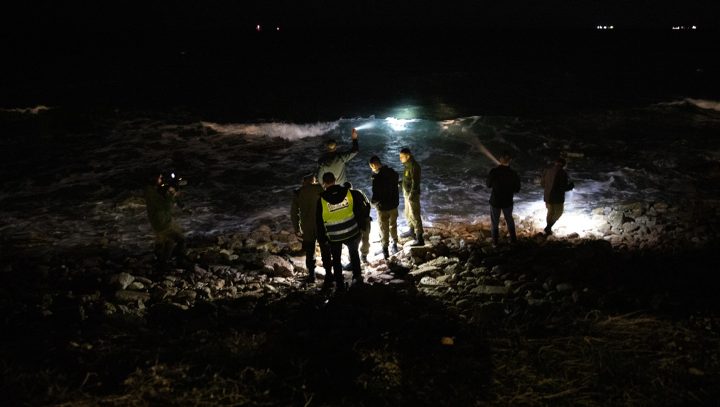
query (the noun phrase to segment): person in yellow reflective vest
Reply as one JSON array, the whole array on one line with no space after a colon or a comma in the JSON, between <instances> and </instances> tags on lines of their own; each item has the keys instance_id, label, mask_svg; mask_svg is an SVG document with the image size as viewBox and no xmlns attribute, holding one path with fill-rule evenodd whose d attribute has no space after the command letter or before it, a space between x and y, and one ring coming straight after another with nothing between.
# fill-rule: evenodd
<instances>
[{"instance_id":1,"label":"person in yellow reflective vest","mask_svg":"<svg viewBox=\"0 0 720 407\"><path fill-rule=\"evenodd\" d=\"M332 263L337 291L345 289L341 259L342 246L345 245L348 249L353 275L353 285L363 284L360 260L358 249L361 234L360 228L366 221L367 216L359 203L364 199L360 192L335 184L335 177L333 173L327 171L322 178L322 184L325 191L321 194L317 204L316 212L318 241L330 243ZM326 278L323 288L329 288L330 280Z\"/></svg>"}]
</instances>

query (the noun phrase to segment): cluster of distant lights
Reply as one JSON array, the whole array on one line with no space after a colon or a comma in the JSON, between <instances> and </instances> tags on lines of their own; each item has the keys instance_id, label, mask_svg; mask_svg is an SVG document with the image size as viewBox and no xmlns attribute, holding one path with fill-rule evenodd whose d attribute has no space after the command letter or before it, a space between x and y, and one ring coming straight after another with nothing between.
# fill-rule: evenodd
<instances>
[{"instance_id":1,"label":"cluster of distant lights","mask_svg":"<svg viewBox=\"0 0 720 407\"><path fill-rule=\"evenodd\" d=\"M694 25L691 25L693 26L674 26L673 25L672 30L696 30L698 26ZM598 30L613 30L615 27L612 25L597 25L596 28Z\"/></svg>"},{"instance_id":2,"label":"cluster of distant lights","mask_svg":"<svg viewBox=\"0 0 720 407\"><path fill-rule=\"evenodd\" d=\"M672 30L696 30L698 26L694 25L691 25L693 26L674 26L673 25ZM614 25L597 25L596 28L598 30L613 30L615 29ZM255 28L256 31L259 32L263 31L263 26L262 28L261 24L257 24ZM281 28L278 26L276 26L274 30L280 32Z\"/></svg>"},{"instance_id":3,"label":"cluster of distant lights","mask_svg":"<svg viewBox=\"0 0 720 407\"><path fill-rule=\"evenodd\" d=\"M261 25L259 24L257 24L255 28L255 29L257 32L261 32L263 29ZM276 26L275 29L275 31L280 31L280 27L278 26Z\"/></svg>"}]
</instances>

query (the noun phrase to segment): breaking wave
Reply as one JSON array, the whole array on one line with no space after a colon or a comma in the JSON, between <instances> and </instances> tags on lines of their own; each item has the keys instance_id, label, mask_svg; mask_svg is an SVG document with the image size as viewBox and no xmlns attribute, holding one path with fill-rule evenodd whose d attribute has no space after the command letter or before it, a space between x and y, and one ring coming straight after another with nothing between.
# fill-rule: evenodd
<instances>
[{"instance_id":1,"label":"breaking wave","mask_svg":"<svg viewBox=\"0 0 720 407\"><path fill-rule=\"evenodd\" d=\"M339 125L340 120L332 122L321 122L310 124L278 123L279 122L263 123L229 124L223 124L208 122L202 122L202 125L220 134L225 135L253 137L261 137L280 138L290 140L296 140L311 137L321 136L335 130Z\"/></svg>"}]
</instances>

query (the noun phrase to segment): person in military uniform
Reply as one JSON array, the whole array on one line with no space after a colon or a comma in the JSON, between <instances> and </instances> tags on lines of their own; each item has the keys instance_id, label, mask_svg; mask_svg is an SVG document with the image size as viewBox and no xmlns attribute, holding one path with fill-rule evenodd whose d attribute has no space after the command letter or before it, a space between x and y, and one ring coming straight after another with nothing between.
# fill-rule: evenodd
<instances>
[{"instance_id":1,"label":"person in military uniform","mask_svg":"<svg viewBox=\"0 0 720 407\"><path fill-rule=\"evenodd\" d=\"M399 175L390 167L382 164L378 156L372 156L369 161L369 166L373 173L372 178L372 194L371 201L377 211L380 230L383 257L387 260L390 257L389 246L390 235L393 240L392 247L393 253L398 252L397 241L398 243L397 223L399 200Z\"/></svg>"},{"instance_id":2,"label":"person in military uniform","mask_svg":"<svg viewBox=\"0 0 720 407\"><path fill-rule=\"evenodd\" d=\"M352 143L351 151L343 152L337 152L337 144L335 140L331 139L325 142L327 152L322 155L318 161L317 179L322 181L322 176L327 172L331 172L335 177L335 184L342 185L347 181L346 172L346 163L352 159L357 155L359 150L357 130L353 128L351 133Z\"/></svg>"},{"instance_id":3,"label":"person in military uniform","mask_svg":"<svg viewBox=\"0 0 720 407\"><path fill-rule=\"evenodd\" d=\"M315 273L316 261L315 257L317 237L316 226L316 206L321 194L324 192L323 187L316 182L315 176L313 174L304 176L302 185L299 189L295 190L290 212L291 220L295 232L302 240L302 246L306 256L306 267L308 271L308 282L312 283L316 279ZM326 271L325 281L332 281L332 275L330 251L330 247L326 244L321 243L320 248L322 263Z\"/></svg>"},{"instance_id":4,"label":"person in military uniform","mask_svg":"<svg viewBox=\"0 0 720 407\"><path fill-rule=\"evenodd\" d=\"M155 235L155 253L158 264L161 268L165 267L174 254L179 262L186 262L186 244L183 230L173 220L173 207L178 204L177 198L178 189L182 182L173 172L166 175L158 175L151 177L144 190L144 194L148 218Z\"/></svg>"},{"instance_id":5,"label":"person in military uniform","mask_svg":"<svg viewBox=\"0 0 720 407\"><path fill-rule=\"evenodd\" d=\"M344 280L342 272L341 255L343 245L347 246L352 267L353 285L363 283L360 260L358 250L360 238L360 227L365 221L362 205L356 204L364 199L358 191L353 191L346 187L335 184L335 177L333 173L327 172L323 175L322 182L325 190L318 201L316 208L318 240L322 242L329 242L336 285L336 290L344 290Z\"/></svg>"},{"instance_id":6,"label":"person in military uniform","mask_svg":"<svg viewBox=\"0 0 720 407\"><path fill-rule=\"evenodd\" d=\"M413 246L424 246L424 232L421 217L420 194L421 168L413 156L409 148L404 148L400 150L399 157L401 162L404 166L404 171L402 180L402 184L404 199L404 214L408 222L410 228L408 232L402 235L404 237L410 237L415 236L415 240L410 244Z\"/></svg>"}]
</instances>

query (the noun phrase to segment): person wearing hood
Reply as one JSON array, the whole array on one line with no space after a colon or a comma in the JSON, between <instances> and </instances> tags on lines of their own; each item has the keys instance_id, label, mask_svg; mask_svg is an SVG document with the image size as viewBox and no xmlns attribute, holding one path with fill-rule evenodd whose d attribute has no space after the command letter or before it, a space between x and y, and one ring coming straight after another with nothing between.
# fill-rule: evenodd
<instances>
[{"instance_id":1,"label":"person wearing hood","mask_svg":"<svg viewBox=\"0 0 720 407\"><path fill-rule=\"evenodd\" d=\"M566 163L565 159L560 157L556 159L552 166L545 169L541 180L541 185L544 190L544 200L546 204L547 212L546 220L547 224L544 230L546 235L551 235L553 226L561 216L564 210L565 192L574 189L574 183L570 182L567 172L564 169Z\"/></svg>"},{"instance_id":2,"label":"person wearing hood","mask_svg":"<svg viewBox=\"0 0 720 407\"><path fill-rule=\"evenodd\" d=\"M316 259L315 259L317 235L316 226L316 208L317 202L324 190L321 185L318 184L314 175L310 174L303 177L303 182L301 187L295 191L292 202L290 215L292 224L296 235L302 239L302 246L306 256L306 267L308 271L308 282L311 283L315 282L315 275ZM320 244L320 249L323 267L326 269L325 279L332 281L332 273L330 257L330 248L325 244Z\"/></svg>"},{"instance_id":3,"label":"person wearing hood","mask_svg":"<svg viewBox=\"0 0 720 407\"><path fill-rule=\"evenodd\" d=\"M359 151L357 130L353 128L351 133L352 143L352 147L350 151L342 152L337 152L337 144L335 140L331 139L325 142L326 152L322 155L318 161L317 179L322 181L322 176L327 172L333 173L335 177L335 184L342 185L347 181L346 172L346 163L355 157Z\"/></svg>"},{"instance_id":4,"label":"person wearing hood","mask_svg":"<svg viewBox=\"0 0 720 407\"><path fill-rule=\"evenodd\" d=\"M360 229L366 220L364 210L359 203L364 199L361 193L336 184L335 175L331 172L326 172L322 178L322 183L325 190L320 196L316 206L317 232L319 242L329 242L336 286L337 290L344 290L343 268L341 262L342 245L345 245L348 249L353 275L353 284L363 284L358 248L360 240Z\"/></svg>"}]
</instances>

